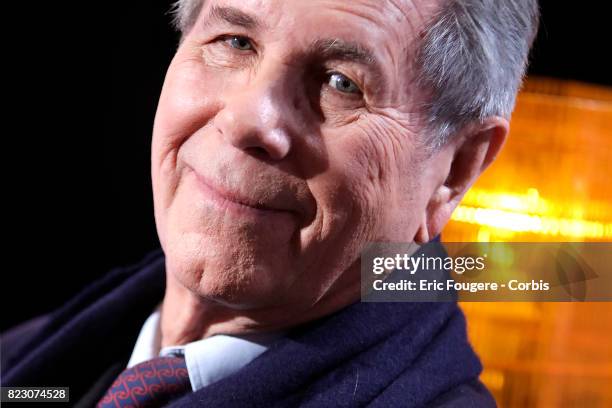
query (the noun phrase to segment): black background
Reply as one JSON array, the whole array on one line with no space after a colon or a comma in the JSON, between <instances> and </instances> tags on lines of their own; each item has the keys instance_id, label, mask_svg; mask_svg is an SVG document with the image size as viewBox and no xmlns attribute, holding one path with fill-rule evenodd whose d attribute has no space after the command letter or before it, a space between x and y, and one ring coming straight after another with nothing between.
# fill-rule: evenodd
<instances>
[{"instance_id":1,"label":"black background","mask_svg":"<svg viewBox=\"0 0 612 408\"><path fill-rule=\"evenodd\" d=\"M4 223L0 329L5 329L22 320L57 307L86 284L112 267L137 261L148 251L158 246L152 212L149 169L150 138L154 114L165 71L175 49L178 35L169 27L168 0L81 2L77 1L25 3L4 9L3 82L2 90L3 130L2 141ZM541 1L542 17L540 32L533 52L530 73L609 85L612 71L608 55L611 37L604 2L566 2L548 0Z\"/></svg>"}]
</instances>

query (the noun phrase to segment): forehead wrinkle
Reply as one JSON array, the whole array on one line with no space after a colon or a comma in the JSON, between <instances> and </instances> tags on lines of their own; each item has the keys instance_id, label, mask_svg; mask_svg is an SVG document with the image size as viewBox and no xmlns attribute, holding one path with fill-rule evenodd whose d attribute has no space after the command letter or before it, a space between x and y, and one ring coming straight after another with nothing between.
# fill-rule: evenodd
<instances>
[{"instance_id":1,"label":"forehead wrinkle","mask_svg":"<svg viewBox=\"0 0 612 408\"><path fill-rule=\"evenodd\" d=\"M394 74L400 81L401 86L395 88L395 93L390 97L395 100L408 88L414 79L414 58L419 50L421 33L440 6L441 2L447 0L388 0L385 2L387 7L381 8L380 13L385 19L393 21L387 22L388 32L392 40L383 43L384 52L391 57ZM417 96L413 89L411 98Z\"/></svg>"},{"instance_id":2,"label":"forehead wrinkle","mask_svg":"<svg viewBox=\"0 0 612 408\"><path fill-rule=\"evenodd\" d=\"M407 58L411 56L406 54L412 51L409 46L415 33L412 29L416 26L412 20L416 17L407 8L386 0L382 7L379 1L363 0L354 0L346 2L331 1L323 1L326 8L332 11L337 11L341 13L347 13L364 20L378 28L383 37L369 35L371 46L376 45L375 49L368 54L375 55L383 59L379 61L373 58L350 58L376 69L379 79L384 78L393 70L393 76L397 76ZM379 41L384 37L386 41ZM330 45L335 44L330 41ZM372 62L379 62L374 64Z\"/></svg>"},{"instance_id":3,"label":"forehead wrinkle","mask_svg":"<svg viewBox=\"0 0 612 408\"><path fill-rule=\"evenodd\" d=\"M433 9L437 9L439 0L428 1L420 0L386 0L382 5L380 1L358 0L353 0L349 3L331 1L327 2L327 7L351 14L364 19L378 27L388 40L383 42L379 48L384 49L386 54L391 57L398 69L405 64L416 52L416 43L419 39L419 35Z\"/></svg>"},{"instance_id":4,"label":"forehead wrinkle","mask_svg":"<svg viewBox=\"0 0 612 408\"><path fill-rule=\"evenodd\" d=\"M421 30L426 17L423 11L425 7L424 1L420 0L388 0L387 2L396 10L396 21L400 23L402 19L410 26L411 37L416 37ZM439 2L438 1L432 1L427 3L435 4ZM417 6L416 2L419 2L419 6Z\"/></svg>"},{"instance_id":5,"label":"forehead wrinkle","mask_svg":"<svg viewBox=\"0 0 612 408\"><path fill-rule=\"evenodd\" d=\"M209 25L213 21L224 23L245 28L251 30L258 30L264 27L265 25L259 18L235 7L219 5L212 5L208 13L207 17L204 21L205 25Z\"/></svg>"}]
</instances>

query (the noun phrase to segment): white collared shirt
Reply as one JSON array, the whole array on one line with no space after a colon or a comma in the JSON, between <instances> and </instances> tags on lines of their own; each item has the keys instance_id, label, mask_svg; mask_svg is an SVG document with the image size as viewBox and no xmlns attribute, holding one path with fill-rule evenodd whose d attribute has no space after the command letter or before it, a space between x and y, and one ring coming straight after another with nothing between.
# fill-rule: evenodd
<instances>
[{"instance_id":1,"label":"white collared shirt","mask_svg":"<svg viewBox=\"0 0 612 408\"><path fill-rule=\"evenodd\" d=\"M280 336L276 334L269 334L245 336L216 335L184 345L160 348L161 337L160 322L161 313L159 307L148 318L143 325L140 332L127 367L130 367L158 356L163 357L175 355L184 355L193 392L224 378L238 371L267 350L269 345Z\"/></svg>"}]
</instances>

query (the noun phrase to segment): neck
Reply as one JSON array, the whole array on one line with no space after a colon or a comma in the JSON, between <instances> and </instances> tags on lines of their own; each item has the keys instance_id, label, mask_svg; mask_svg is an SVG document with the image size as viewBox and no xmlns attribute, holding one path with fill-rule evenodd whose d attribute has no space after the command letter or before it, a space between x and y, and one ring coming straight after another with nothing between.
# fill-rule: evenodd
<instances>
[{"instance_id":1,"label":"neck","mask_svg":"<svg viewBox=\"0 0 612 408\"><path fill-rule=\"evenodd\" d=\"M234 308L203 298L187 288L175 279L172 273L167 271L166 289L161 311L161 347L181 345L218 334L240 335L284 331L296 326L325 316L343 308L357 301L360 295L359 273L344 273L319 300L309 306L288 304L249 309Z\"/></svg>"}]
</instances>

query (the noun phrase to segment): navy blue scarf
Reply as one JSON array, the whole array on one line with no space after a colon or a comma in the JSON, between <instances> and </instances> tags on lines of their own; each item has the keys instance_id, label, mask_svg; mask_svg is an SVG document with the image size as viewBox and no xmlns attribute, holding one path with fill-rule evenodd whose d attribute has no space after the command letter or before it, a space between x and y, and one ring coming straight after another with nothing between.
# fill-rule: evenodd
<instances>
[{"instance_id":1,"label":"navy blue scarf","mask_svg":"<svg viewBox=\"0 0 612 408\"><path fill-rule=\"evenodd\" d=\"M494 405L490 396L477 380L482 366L467 341L464 316L455 302L435 303L357 303L332 315L297 328L271 346L267 352L233 375L175 401L171 407L205 406L210 407L293 407L378 406L382 407L451 406L459 402L480 406ZM91 286L59 310L37 321L31 326L3 336L4 363L2 385L39 386L70 386L71 402L86 406L97 401L118 373L125 367L143 322L162 299L165 285L164 256L159 250L134 267L116 270Z\"/></svg>"}]
</instances>

